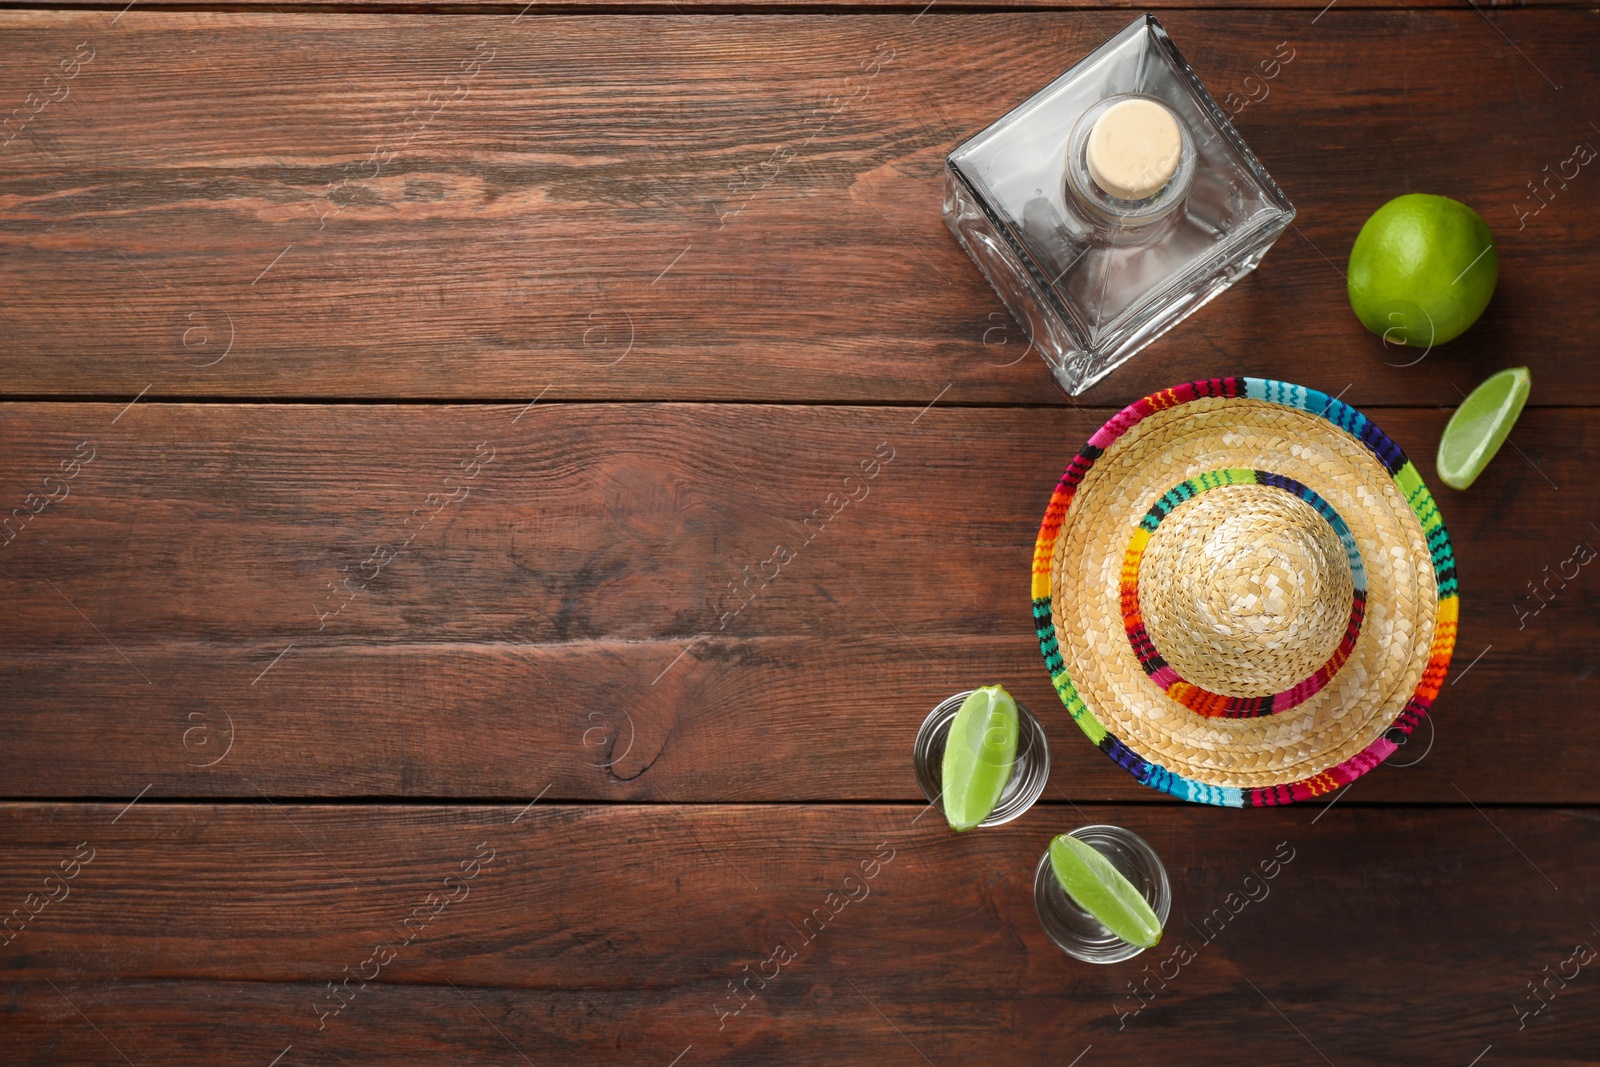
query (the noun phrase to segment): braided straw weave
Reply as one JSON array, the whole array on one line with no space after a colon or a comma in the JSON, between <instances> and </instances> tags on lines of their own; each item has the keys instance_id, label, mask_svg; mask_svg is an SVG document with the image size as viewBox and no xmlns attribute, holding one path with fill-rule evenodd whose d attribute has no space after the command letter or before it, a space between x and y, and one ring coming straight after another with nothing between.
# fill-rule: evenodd
<instances>
[{"instance_id":1,"label":"braided straw weave","mask_svg":"<svg viewBox=\"0 0 1600 1067\"><path fill-rule=\"evenodd\" d=\"M1402 452L1360 413L1321 392L1262 379L1228 378L1191 383L1146 398L1121 412L1094 435L1061 477L1041 527L1033 566L1033 613L1042 651L1062 702L1092 741L1143 782L1187 800L1234 806L1283 804L1336 790L1387 757L1425 714L1442 683L1454 644L1458 602L1452 548L1433 499Z\"/></svg>"}]
</instances>

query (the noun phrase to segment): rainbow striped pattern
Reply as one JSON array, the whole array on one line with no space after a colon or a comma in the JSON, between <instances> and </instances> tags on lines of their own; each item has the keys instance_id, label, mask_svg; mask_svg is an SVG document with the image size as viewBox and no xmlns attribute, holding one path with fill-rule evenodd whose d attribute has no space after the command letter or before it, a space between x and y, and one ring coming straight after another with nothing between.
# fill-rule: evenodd
<instances>
[{"instance_id":1,"label":"rainbow striped pattern","mask_svg":"<svg viewBox=\"0 0 1600 1067\"><path fill-rule=\"evenodd\" d=\"M1235 468L1206 472L1176 486L1161 497L1133 530L1121 570L1120 605L1129 644L1149 677L1174 700L1204 717L1246 718L1276 713L1295 707L1325 687L1353 652L1365 618L1366 580L1358 546L1344 519L1320 495L1296 480L1267 471ZM1182 503L1214 488L1253 484L1281 489L1309 504L1329 524L1347 554L1353 585L1352 605L1346 632L1328 660L1313 674L1283 692L1259 698L1232 697L1212 692L1183 679L1160 653L1145 626L1140 605L1138 581L1144 550L1163 519Z\"/></svg>"},{"instance_id":2,"label":"rainbow striped pattern","mask_svg":"<svg viewBox=\"0 0 1600 1067\"><path fill-rule=\"evenodd\" d=\"M1435 501L1404 452L1360 412L1323 392L1273 380L1229 377L1192 382L1153 394L1125 408L1102 426L1072 460L1054 490L1036 541L1032 571L1032 615L1041 650L1055 689L1070 715L1092 742L1142 783L1191 802L1237 807L1282 805L1323 795L1345 786L1389 757L1397 748L1393 735L1410 735L1438 695L1454 648L1459 609L1459 597L1452 546ZM1307 779L1279 785L1244 789L1209 785L1181 776L1140 757L1106 729L1079 696L1065 667L1052 618L1051 564L1056 541L1079 484L1094 464L1117 439L1148 415L1205 397L1246 398L1292 406L1324 418L1365 445L1394 480L1422 526L1431 554L1439 596L1430 655L1418 686L1385 734L1342 763ZM1125 619L1127 569L1123 570ZM1364 610L1364 594L1356 606Z\"/></svg>"}]
</instances>

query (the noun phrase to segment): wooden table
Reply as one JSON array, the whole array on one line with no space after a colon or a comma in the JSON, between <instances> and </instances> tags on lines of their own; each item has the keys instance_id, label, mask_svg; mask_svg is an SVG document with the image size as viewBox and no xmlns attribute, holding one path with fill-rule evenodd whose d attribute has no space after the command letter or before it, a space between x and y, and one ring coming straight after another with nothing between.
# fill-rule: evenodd
<instances>
[{"instance_id":1,"label":"wooden table","mask_svg":"<svg viewBox=\"0 0 1600 1067\"><path fill-rule=\"evenodd\" d=\"M0 889L4 1064L1191 1064L1600 1063L1600 923L1599 574L1565 562L1598 544L1600 174L1562 164L1600 139L1600 17L1579 7L1180 7L1160 16L1215 94L1246 102L1235 122L1300 210L1263 268L1076 403L1060 394L939 218L942 157L1125 24L1134 12L1028 0L982 5L674 0L449 4L206 2L166 11L67 0L0 11L0 103L13 110L0 151L0 505L31 515L0 554ZM1458 551L1464 606L1455 669L1423 734L1328 804L1244 812L1183 805L1137 785L1084 740L1054 699L1031 632L1026 579L1036 525L1064 461L1109 412L1154 388L1224 372L1282 377L1337 394L1375 416L1433 482ZM1500 291L1472 332L1412 365L1360 329L1340 273L1361 220L1403 191L1447 193L1479 208L1500 240ZM1042 714L1054 765L1046 799L1011 826L956 837L926 812L908 757L921 716L948 693L994 680ZM1030 899L1033 865L1052 835L1097 820L1133 828L1158 849L1175 885L1167 942L1131 964L1096 968L1066 958L1042 935ZM1450 408L1494 369L1530 365L1535 391L1509 446L1466 494L1438 486L1431 458ZM1262 81L1281 44L1294 58Z\"/></svg>"}]
</instances>

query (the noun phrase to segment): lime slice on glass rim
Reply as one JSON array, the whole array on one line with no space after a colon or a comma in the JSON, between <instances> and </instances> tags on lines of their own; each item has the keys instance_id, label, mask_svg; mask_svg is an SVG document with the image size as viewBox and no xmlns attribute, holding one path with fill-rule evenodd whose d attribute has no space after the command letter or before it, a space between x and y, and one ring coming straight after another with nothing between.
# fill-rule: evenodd
<instances>
[{"instance_id":1,"label":"lime slice on glass rim","mask_svg":"<svg viewBox=\"0 0 1600 1067\"><path fill-rule=\"evenodd\" d=\"M1479 385L1465 400L1448 422L1440 441L1436 464L1441 481L1457 490L1466 490L1486 467L1504 442L1523 408L1532 385L1528 367L1517 367L1498 372Z\"/></svg>"},{"instance_id":2,"label":"lime slice on glass rim","mask_svg":"<svg viewBox=\"0 0 1600 1067\"><path fill-rule=\"evenodd\" d=\"M1019 735L1019 722L1016 702L1001 685L978 688L965 699L949 727L941 768L941 783L944 812L951 827L959 832L978 826L993 811L1012 775Z\"/></svg>"},{"instance_id":3,"label":"lime slice on glass rim","mask_svg":"<svg viewBox=\"0 0 1600 1067\"><path fill-rule=\"evenodd\" d=\"M1162 932L1161 922L1141 893L1108 859L1088 843L1064 833L1053 840L1049 848L1049 857L1053 872L1062 888L1072 900L1104 925L1111 933L1126 942L1147 950L1159 943Z\"/></svg>"}]
</instances>

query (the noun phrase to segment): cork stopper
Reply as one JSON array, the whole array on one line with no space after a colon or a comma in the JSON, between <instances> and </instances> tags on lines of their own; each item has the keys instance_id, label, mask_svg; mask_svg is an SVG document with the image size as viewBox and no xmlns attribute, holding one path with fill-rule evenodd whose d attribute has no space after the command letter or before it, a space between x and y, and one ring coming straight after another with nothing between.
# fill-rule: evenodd
<instances>
[{"instance_id":1,"label":"cork stopper","mask_svg":"<svg viewBox=\"0 0 1600 1067\"><path fill-rule=\"evenodd\" d=\"M1158 192L1170 181L1177 170L1182 156L1182 137L1177 121L1167 108L1151 100L1131 99L1115 104L1099 117L1089 135L1085 149L1085 161L1091 177L1105 192L1120 199L1134 201L1146 199Z\"/></svg>"}]
</instances>

